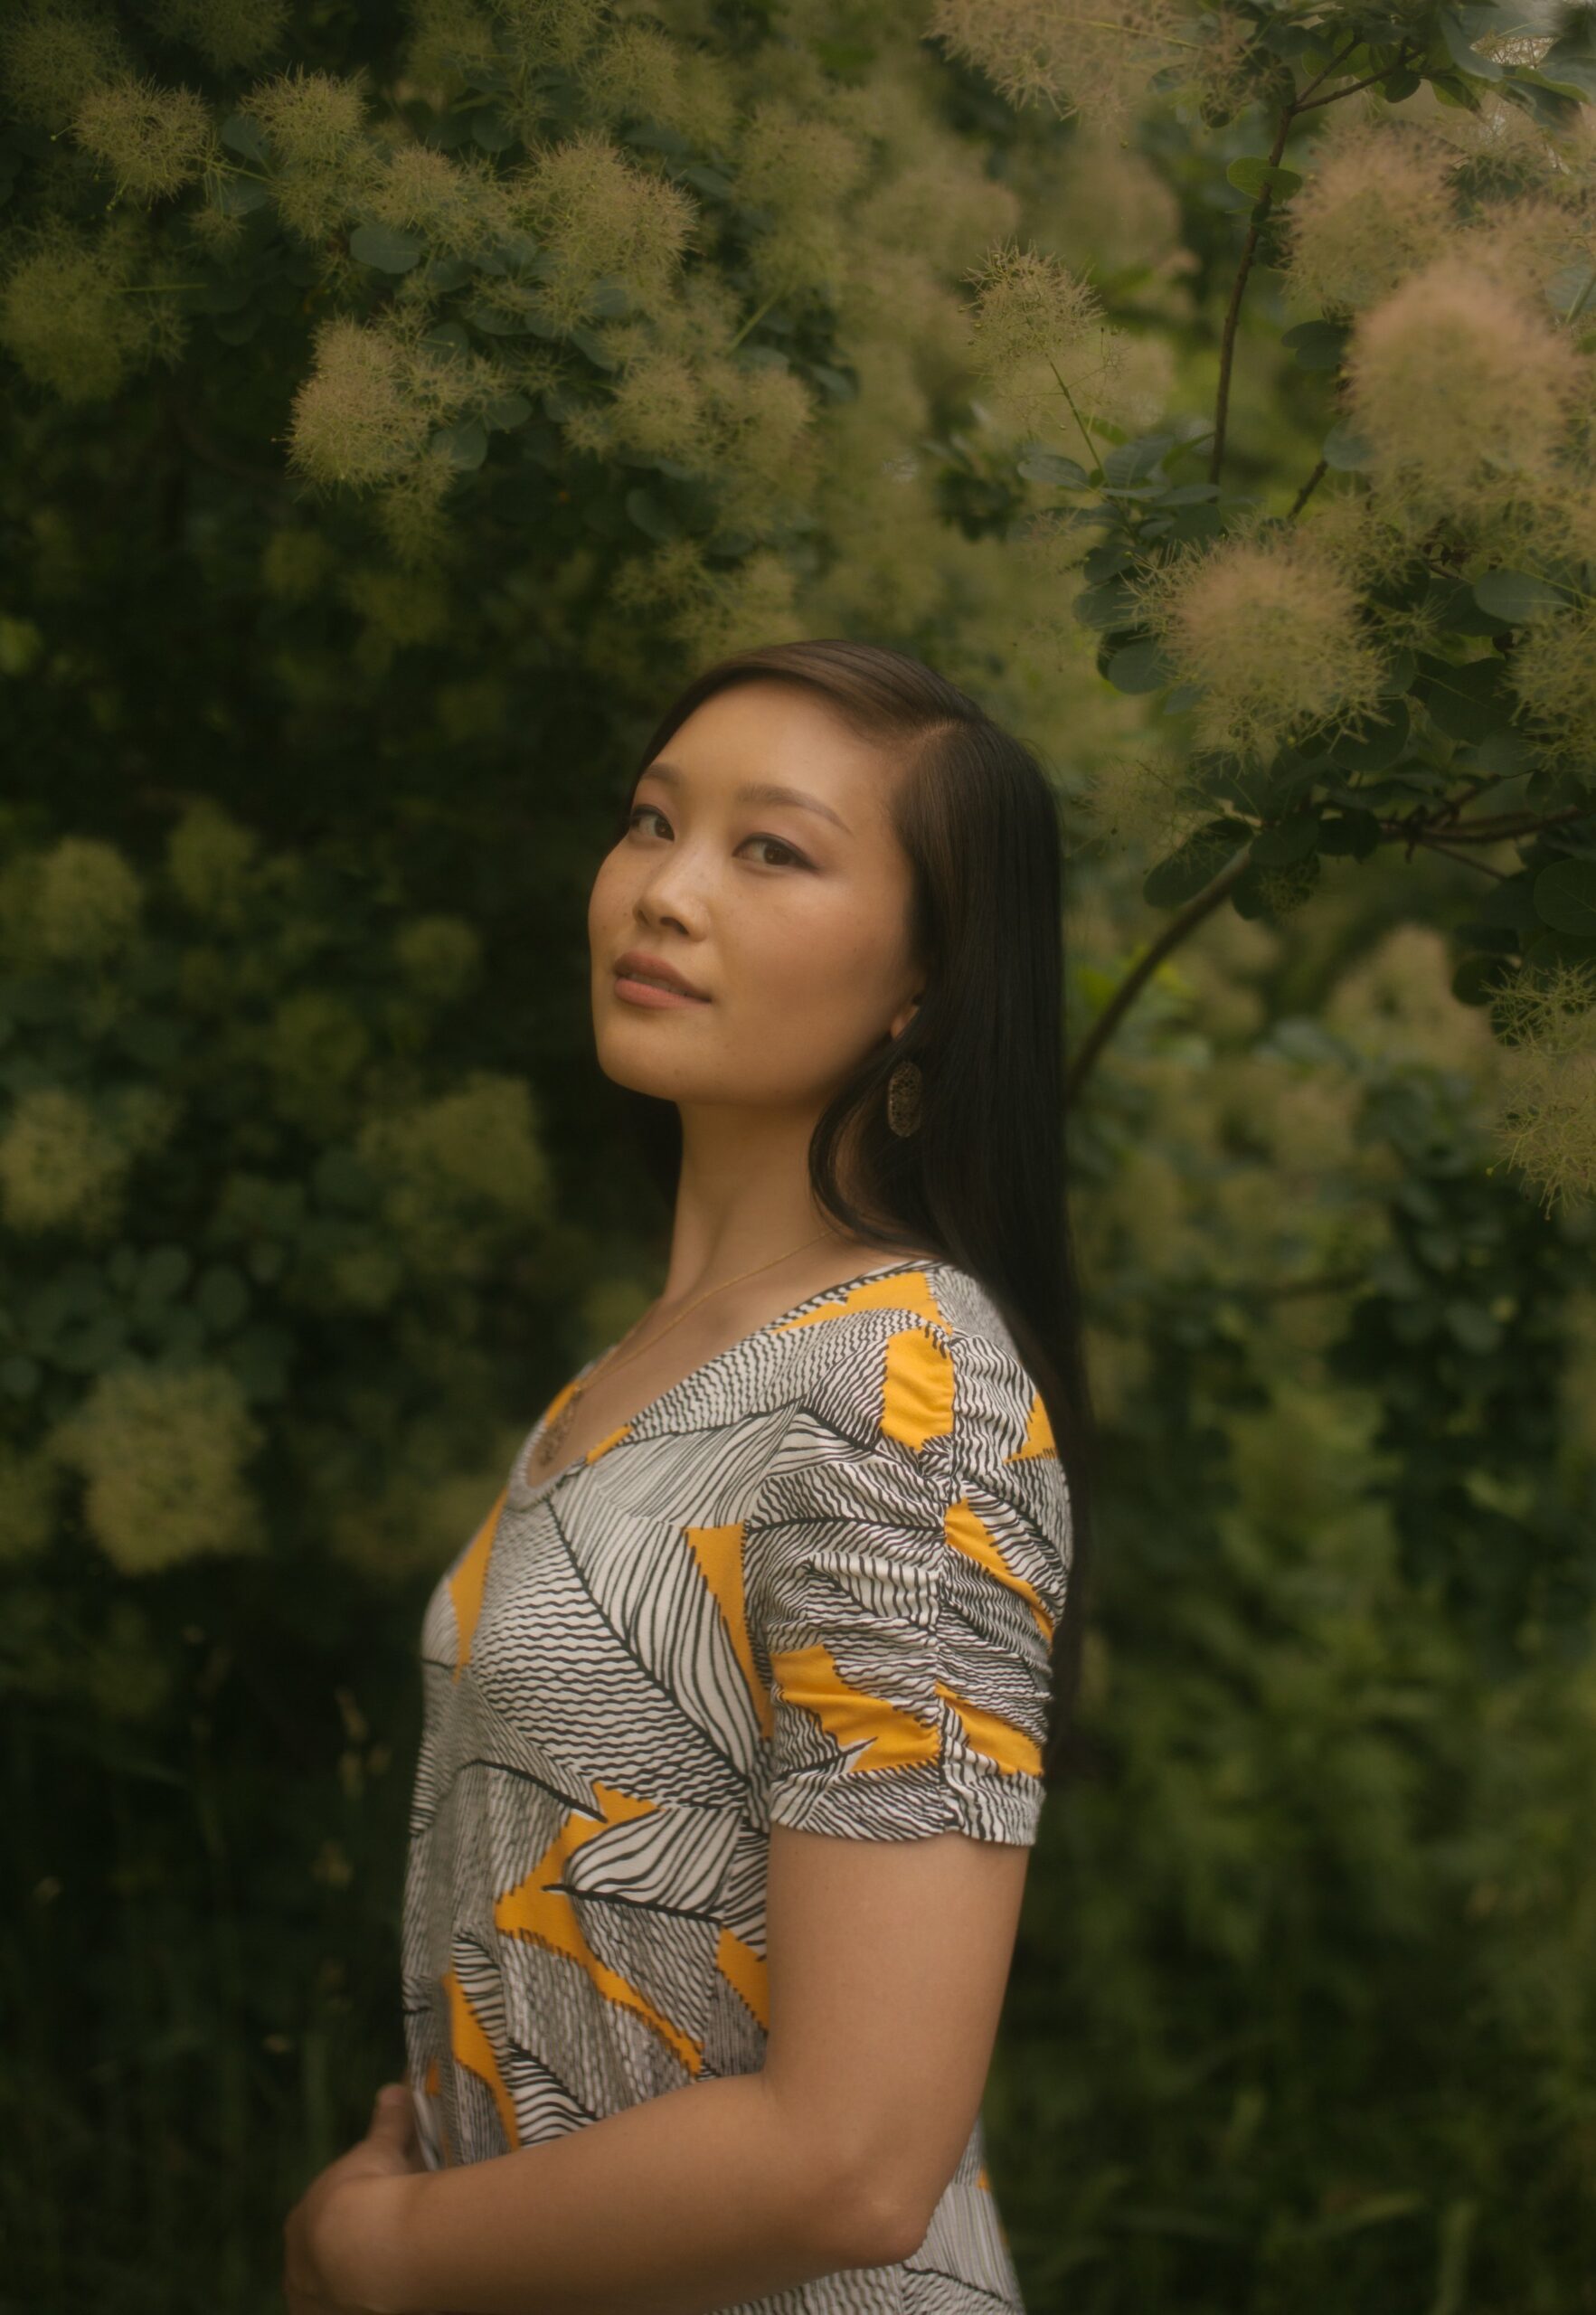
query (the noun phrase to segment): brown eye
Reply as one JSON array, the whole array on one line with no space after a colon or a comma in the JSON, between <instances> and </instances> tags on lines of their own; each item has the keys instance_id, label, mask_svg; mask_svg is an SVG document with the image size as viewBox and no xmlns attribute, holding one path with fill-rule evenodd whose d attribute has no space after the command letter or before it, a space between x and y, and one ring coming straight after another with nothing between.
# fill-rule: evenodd
<instances>
[{"instance_id":1,"label":"brown eye","mask_svg":"<svg viewBox=\"0 0 1596 2315\"><path fill-rule=\"evenodd\" d=\"M779 851L784 853L789 860L801 866L807 865L794 848L782 840L765 835L755 835L745 841L750 844L772 846ZM783 862L765 865L782 865Z\"/></svg>"}]
</instances>

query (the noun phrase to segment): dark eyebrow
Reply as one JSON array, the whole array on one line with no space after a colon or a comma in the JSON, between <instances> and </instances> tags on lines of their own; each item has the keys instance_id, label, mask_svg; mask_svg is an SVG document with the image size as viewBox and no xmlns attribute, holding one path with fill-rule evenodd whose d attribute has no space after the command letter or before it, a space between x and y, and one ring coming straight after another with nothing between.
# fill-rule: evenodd
<instances>
[{"instance_id":1,"label":"dark eyebrow","mask_svg":"<svg viewBox=\"0 0 1596 2315\"><path fill-rule=\"evenodd\" d=\"M820 800L797 789L774 783L745 783L733 792L739 801L787 804L809 810L831 821L846 834L853 832L837 813ZM679 784L683 775L678 767L664 760L656 760L647 764L644 776L656 775L669 784Z\"/></svg>"}]
</instances>

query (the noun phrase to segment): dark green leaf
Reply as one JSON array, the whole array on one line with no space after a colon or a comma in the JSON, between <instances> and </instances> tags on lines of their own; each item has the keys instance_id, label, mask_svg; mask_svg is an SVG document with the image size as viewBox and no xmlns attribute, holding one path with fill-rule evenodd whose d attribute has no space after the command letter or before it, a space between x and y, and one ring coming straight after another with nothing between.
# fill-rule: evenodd
<instances>
[{"instance_id":1,"label":"dark green leaf","mask_svg":"<svg viewBox=\"0 0 1596 2315\"><path fill-rule=\"evenodd\" d=\"M413 236L384 223L365 223L356 228L350 237L349 252L358 260L386 273L403 274L414 267L423 254L423 244Z\"/></svg>"},{"instance_id":2,"label":"dark green leaf","mask_svg":"<svg viewBox=\"0 0 1596 2315\"><path fill-rule=\"evenodd\" d=\"M1129 694L1147 693L1162 688L1171 678L1171 672L1156 643L1146 639L1124 647L1111 655L1103 671L1109 682L1119 691Z\"/></svg>"},{"instance_id":3,"label":"dark green leaf","mask_svg":"<svg viewBox=\"0 0 1596 2315\"><path fill-rule=\"evenodd\" d=\"M621 319L631 310L632 301L631 294L625 281L616 277L603 276L592 283L588 293L588 309L598 319ZM534 263L532 269L543 278L550 278L551 269L545 269L540 261Z\"/></svg>"},{"instance_id":4,"label":"dark green leaf","mask_svg":"<svg viewBox=\"0 0 1596 2315\"><path fill-rule=\"evenodd\" d=\"M488 440L486 428L479 420L470 419L437 430L431 437L430 448L460 471L470 471L480 466L486 457Z\"/></svg>"},{"instance_id":5,"label":"dark green leaf","mask_svg":"<svg viewBox=\"0 0 1596 2315\"><path fill-rule=\"evenodd\" d=\"M1497 956L1517 955L1520 946L1519 935L1507 925L1489 923L1480 920L1469 920L1452 927L1454 938L1465 948L1484 950Z\"/></svg>"},{"instance_id":6,"label":"dark green leaf","mask_svg":"<svg viewBox=\"0 0 1596 2315\"><path fill-rule=\"evenodd\" d=\"M1538 575L1500 566L1487 572L1473 585L1472 593L1480 609L1504 625L1517 626L1560 607L1565 599L1560 590Z\"/></svg>"},{"instance_id":7,"label":"dark green leaf","mask_svg":"<svg viewBox=\"0 0 1596 2315\"><path fill-rule=\"evenodd\" d=\"M1268 190L1280 199L1289 198L1305 181L1299 173L1268 162L1266 157L1249 156L1233 160L1226 169L1227 181L1239 190L1256 198Z\"/></svg>"},{"instance_id":8,"label":"dark green leaf","mask_svg":"<svg viewBox=\"0 0 1596 2315\"><path fill-rule=\"evenodd\" d=\"M1307 370L1330 372L1339 368L1351 332L1347 326L1318 318L1295 326L1284 333L1280 343L1291 351L1298 364Z\"/></svg>"},{"instance_id":9,"label":"dark green leaf","mask_svg":"<svg viewBox=\"0 0 1596 2315\"><path fill-rule=\"evenodd\" d=\"M1534 893L1536 872L1527 870L1496 883L1476 904L1479 918L1489 926L1508 928L1521 934L1539 926L1542 921L1535 907Z\"/></svg>"},{"instance_id":10,"label":"dark green leaf","mask_svg":"<svg viewBox=\"0 0 1596 2315\"><path fill-rule=\"evenodd\" d=\"M1332 428L1321 445L1321 452L1330 468L1338 471L1357 471L1368 467L1373 456L1373 446L1347 422L1344 421Z\"/></svg>"},{"instance_id":11,"label":"dark green leaf","mask_svg":"<svg viewBox=\"0 0 1596 2315\"><path fill-rule=\"evenodd\" d=\"M1567 857L1551 863L1536 875L1533 893L1535 911L1542 921L1558 931L1584 938L1596 938L1596 860Z\"/></svg>"},{"instance_id":12,"label":"dark green leaf","mask_svg":"<svg viewBox=\"0 0 1596 2315\"><path fill-rule=\"evenodd\" d=\"M856 399L857 388L855 380L845 372L833 365L812 361L807 366L809 374L819 383L829 400L841 402Z\"/></svg>"},{"instance_id":13,"label":"dark green leaf","mask_svg":"<svg viewBox=\"0 0 1596 2315\"><path fill-rule=\"evenodd\" d=\"M235 111L223 121L218 133L224 146L261 167L266 166L266 156L260 140L260 125L246 114Z\"/></svg>"},{"instance_id":14,"label":"dark green leaf","mask_svg":"<svg viewBox=\"0 0 1596 2315\"><path fill-rule=\"evenodd\" d=\"M1091 487L1091 477L1083 467L1075 460L1047 450L1032 450L1018 461L1016 470L1023 478L1044 484L1071 488Z\"/></svg>"},{"instance_id":15,"label":"dark green leaf","mask_svg":"<svg viewBox=\"0 0 1596 2315\"><path fill-rule=\"evenodd\" d=\"M1361 734L1339 737L1328 751L1329 761L1336 769L1355 775L1372 775L1388 770L1400 761L1409 746L1412 722L1405 700L1398 700L1387 716L1367 724Z\"/></svg>"},{"instance_id":16,"label":"dark green leaf","mask_svg":"<svg viewBox=\"0 0 1596 2315\"><path fill-rule=\"evenodd\" d=\"M1486 731L1510 721L1514 702L1500 659L1495 656L1464 664L1452 664L1431 655L1420 655L1420 672L1412 688L1439 730L1450 738L1477 742Z\"/></svg>"},{"instance_id":17,"label":"dark green leaf","mask_svg":"<svg viewBox=\"0 0 1596 2315\"><path fill-rule=\"evenodd\" d=\"M1410 690L1417 674L1417 661L1412 650L1404 647L1396 653L1389 664L1379 694L1383 699L1405 695Z\"/></svg>"},{"instance_id":18,"label":"dark green leaf","mask_svg":"<svg viewBox=\"0 0 1596 2315\"><path fill-rule=\"evenodd\" d=\"M1082 591L1072 601L1073 614L1082 624L1108 631L1137 626L1139 614L1136 598L1123 578L1115 578Z\"/></svg>"},{"instance_id":19,"label":"dark green leaf","mask_svg":"<svg viewBox=\"0 0 1596 2315\"><path fill-rule=\"evenodd\" d=\"M446 294L465 287L472 277L472 269L464 259L454 256L437 256L429 262L424 277L429 289Z\"/></svg>"},{"instance_id":20,"label":"dark green leaf","mask_svg":"<svg viewBox=\"0 0 1596 2315\"><path fill-rule=\"evenodd\" d=\"M1442 6L1438 12L1438 25L1449 53L1459 71L1487 81L1500 81L1504 77L1504 68L1497 62L1476 52L1471 44L1469 34L1453 9Z\"/></svg>"},{"instance_id":21,"label":"dark green leaf","mask_svg":"<svg viewBox=\"0 0 1596 2315\"><path fill-rule=\"evenodd\" d=\"M713 199L730 200L735 193L734 183L722 173L704 164L689 163L680 166L675 174Z\"/></svg>"},{"instance_id":22,"label":"dark green leaf","mask_svg":"<svg viewBox=\"0 0 1596 2315\"><path fill-rule=\"evenodd\" d=\"M1596 102L1596 12L1588 7L1569 10L1563 20L1564 28L1552 48L1539 60L1535 74L1537 80Z\"/></svg>"},{"instance_id":23,"label":"dark green leaf","mask_svg":"<svg viewBox=\"0 0 1596 2315\"><path fill-rule=\"evenodd\" d=\"M674 156L692 152L692 142L686 135L674 127L650 119L635 124L625 131L624 141L643 149L656 150Z\"/></svg>"},{"instance_id":24,"label":"dark green leaf","mask_svg":"<svg viewBox=\"0 0 1596 2315\"><path fill-rule=\"evenodd\" d=\"M577 346L596 366L608 372L619 368L619 358L597 333L582 326L576 326L565 332L569 342Z\"/></svg>"},{"instance_id":25,"label":"dark green leaf","mask_svg":"<svg viewBox=\"0 0 1596 2315\"><path fill-rule=\"evenodd\" d=\"M510 315L484 304L478 299L465 310L465 318L476 328L488 335L505 336L537 335L552 335L524 313Z\"/></svg>"},{"instance_id":26,"label":"dark green leaf","mask_svg":"<svg viewBox=\"0 0 1596 2315\"><path fill-rule=\"evenodd\" d=\"M523 393L512 392L495 398L484 406L481 415L483 424L491 430L510 430L521 426L533 413L533 405L529 398Z\"/></svg>"},{"instance_id":27,"label":"dark green leaf","mask_svg":"<svg viewBox=\"0 0 1596 2315\"><path fill-rule=\"evenodd\" d=\"M1121 491L1141 483L1157 467L1163 457L1175 444L1176 437L1167 434L1151 434L1118 445L1108 452L1101 462L1105 483Z\"/></svg>"},{"instance_id":28,"label":"dark green leaf","mask_svg":"<svg viewBox=\"0 0 1596 2315\"><path fill-rule=\"evenodd\" d=\"M1317 814L1304 811L1259 831L1251 840L1251 859L1261 867L1289 866L1313 854L1317 845L1321 824Z\"/></svg>"},{"instance_id":29,"label":"dark green leaf","mask_svg":"<svg viewBox=\"0 0 1596 2315\"><path fill-rule=\"evenodd\" d=\"M1095 583L1121 572L1133 559L1133 551L1129 542L1121 536L1106 540L1091 549L1081 560L1081 572L1086 580Z\"/></svg>"},{"instance_id":30,"label":"dark green leaf","mask_svg":"<svg viewBox=\"0 0 1596 2315\"><path fill-rule=\"evenodd\" d=\"M1381 839L1378 819L1372 812L1352 808L1324 817L1320 823L1318 851L1327 855L1365 858L1377 848Z\"/></svg>"},{"instance_id":31,"label":"dark green leaf","mask_svg":"<svg viewBox=\"0 0 1596 2315\"><path fill-rule=\"evenodd\" d=\"M1455 970L1450 984L1452 995L1461 1003L1475 1006L1485 1005L1515 978L1516 969L1499 956L1476 953L1464 958Z\"/></svg>"},{"instance_id":32,"label":"dark green leaf","mask_svg":"<svg viewBox=\"0 0 1596 2315\"><path fill-rule=\"evenodd\" d=\"M1521 65L1509 70L1500 90L1505 99L1521 107L1538 126L1562 134L1579 122L1583 98L1568 88L1557 89L1544 80L1536 71Z\"/></svg>"},{"instance_id":33,"label":"dark green leaf","mask_svg":"<svg viewBox=\"0 0 1596 2315\"><path fill-rule=\"evenodd\" d=\"M634 524L648 536L662 543L682 536L682 525L668 506L658 495L642 487L636 487L627 493L625 502L626 511Z\"/></svg>"},{"instance_id":34,"label":"dark green leaf","mask_svg":"<svg viewBox=\"0 0 1596 2315\"><path fill-rule=\"evenodd\" d=\"M1179 906L1201 893L1254 835L1249 823L1228 817L1219 817L1195 830L1150 871L1143 882L1143 898L1151 905L1161 907Z\"/></svg>"},{"instance_id":35,"label":"dark green leaf","mask_svg":"<svg viewBox=\"0 0 1596 2315\"><path fill-rule=\"evenodd\" d=\"M242 177L229 177L222 180L216 190L216 206L223 215L244 216L263 209L270 200L270 191L268 185L253 179Z\"/></svg>"}]
</instances>

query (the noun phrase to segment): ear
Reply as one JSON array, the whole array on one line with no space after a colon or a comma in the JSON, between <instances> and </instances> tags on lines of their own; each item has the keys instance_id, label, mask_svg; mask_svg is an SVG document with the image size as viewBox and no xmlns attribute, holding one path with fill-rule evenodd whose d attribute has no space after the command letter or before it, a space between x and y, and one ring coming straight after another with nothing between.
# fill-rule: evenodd
<instances>
[{"instance_id":1,"label":"ear","mask_svg":"<svg viewBox=\"0 0 1596 2315\"><path fill-rule=\"evenodd\" d=\"M902 1035L919 1009L919 1000L915 999L894 1015L890 1025L889 1035L894 1041Z\"/></svg>"}]
</instances>

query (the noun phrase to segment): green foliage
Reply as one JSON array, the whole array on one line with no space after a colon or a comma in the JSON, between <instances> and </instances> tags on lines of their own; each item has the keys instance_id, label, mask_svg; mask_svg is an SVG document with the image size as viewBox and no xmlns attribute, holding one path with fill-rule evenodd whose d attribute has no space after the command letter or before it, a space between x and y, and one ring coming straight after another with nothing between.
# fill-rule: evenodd
<instances>
[{"instance_id":1,"label":"green foliage","mask_svg":"<svg viewBox=\"0 0 1596 2315\"><path fill-rule=\"evenodd\" d=\"M140 2310L275 2308L281 2216L399 2065L394 1937L417 1710L415 1618L550 1389L636 1314L659 1224L590 1068L584 902L618 789L670 688L704 659L774 632L860 633L916 650L1053 748L1070 817L1072 1027L1116 1029L1071 1118L1108 1462L1079 1771L1046 1819L991 2102L995 2178L1033 2309L1563 2314L1590 2272L1591 1432L1575 1314L1591 1299L1592 773L1587 11L1530 33L1488 6L1065 10L1034 40L1025 10L629 11L418 0L403 13L255 0L24 0L0 26L0 346L8 359L0 676L12 790L0 831L0 1497L15 2027L0 2075L7 2268L19 2302ZM1202 931L1147 972L1148 907ZM1359 135L1322 136L1326 106L1355 94L1373 109ZM1509 1174L1570 1198L1537 1212Z\"/></svg>"},{"instance_id":2,"label":"green foliage","mask_svg":"<svg viewBox=\"0 0 1596 2315\"><path fill-rule=\"evenodd\" d=\"M0 1328L5 1388L48 1449L85 1473L87 1532L127 1572L166 1566L199 1552L266 1547L254 1463L269 1435L293 1498L370 1575L393 1581L444 1547L449 1531L420 1517L404 1557L376 1543L376 1505L420 1484L448 1503L454 1483L489 1476L498 1440L475 1394L481 1375L469 1349L492 1327L491 1294L506 1250L548 1224L550 1180L529 1085L449 1058L451 1011L470 990L478 949L469 925L444 917L411 917L349 880L330 919L329 858L314 873L290 855L264 853L215 805L200 805L175 825L163 865L143 883L111 846L88 838L12 846L0 1083L11 1101L0 1139L0 1192L6 1224ZM430 1399L419 1439L394 1455L394 1413L426 1383ZM366 1505L346 1499L351 1472L365 1463L380 1477ZM424 1350L434 1328L454 1346L446 1360Z\"/></svg>"},{"instance_id":3,"label":"green foliage","mask_svg":"<svg viewBox=\"0 0 1596 2315\"><path fill-rule=\"evenodd\" d=\"M1157 695L1180 723L1185 827L1142 889L1157 907L1193 902L1201 862L1240 915L1279 918L1314 891L1327 805L1340 856L1367 860L1383 845L1440 846L1502 876L1487 855L1516 845L1554 912L1498 920L1487 953L1461 959L1457 991L1470 999L1535 978L1547 961L1596 962L1579 859L1547 866L1548 846L1582 854L1595 821L1596 529L1588 414L1596 368L1585 311L1592 293L1588 118L1582 107L1591 12L1570 10L1535 35L1491 5L1401 19L1355 5L1312 27L1267 6L1247 7L1229 90L1205 86L1210 115L1257 119L1271 147L1227 155L1228 137L1181 160L1210 204L1227 206L1227 186L1252 199L1224 321L1214 425L1184 411L1135 433L1087 407L1065 370L1080 358L1086 310L1072 282L1033 281L1026 329L1013 314L1012 267L988 269L977 305L1001 317L997 372L1034 348L1051 356L1057 392L1027 402L1071 443L1066 456L1036 436L1018 447L1015 475L1069 500L1002 517L1012 532L1047 541L1061 570L1075 551L1088 584L1072 603L1116 691ZM1318 461L1288 507L1274 511L1250 488L1223 487L1238 323L1248 291L1280 310L1264 261L1327 309L1280 334L1298 367L1327 382ZM1374 99L1358 130L1328 137L1313 116L1375 84L1389 107L1428 87L1441 102L1481 116L1481 128L1410 137ZM1231 852L1204 814L1221 796L1254 827L1251 862L1276 875L1223 874ZM1587 1138L1565 1141L1558 1179L1596 1180ZM1137 312L1131 289L1121 322L1111 296L1089 318L1110 334ZM1169 62L1152 84L1174 91L1200 69ZM1523 1010L1489 1016L1504 1035L1523 1035ZM1327 475L1348 477L1330 500Z\"/></svg>"},{"instance_id":4,"label":"green foliage","mask_svg":"<svg viewBox=\"0 0 1596 2315\"><path fill-rule=\"evenodd\" d=\"M1507 1183L1487 1175L1463 1079L1375 1063L1358 1067L1357 1139L1387 1173L1387 1237L1328 1339L1324 1370L1280 1338L1260 1303L1214 1282L1121 1278L1123 1313L1151 1346L1114 1422L1104 1487L1115 1514L1086 1668L1076 1776L1045 1821L1027 1898L991 2118L995 2175L1016 2182L1017 2250L1033 2305L1098 2310L1395 2306L1562 2309L1571 2273L1596 2247L1585 2175L1592 2118L1591 1625L1592 1472L1556 1455L1554 1431L1572 1280L1590 1278L1589 1222L1548 1231ZM1331 1055L1321 1031L1299 1025L1321 1072Z\"/></svg>"}]
</instances>

